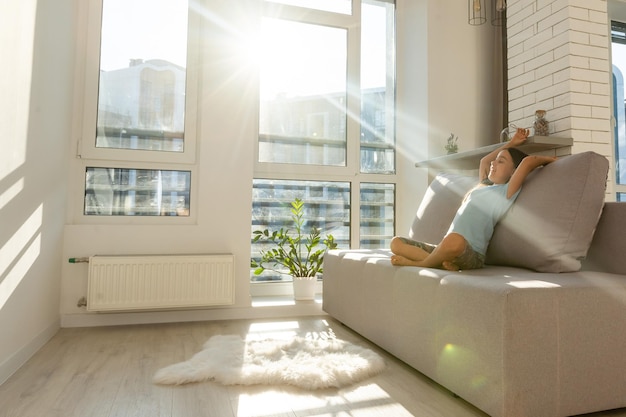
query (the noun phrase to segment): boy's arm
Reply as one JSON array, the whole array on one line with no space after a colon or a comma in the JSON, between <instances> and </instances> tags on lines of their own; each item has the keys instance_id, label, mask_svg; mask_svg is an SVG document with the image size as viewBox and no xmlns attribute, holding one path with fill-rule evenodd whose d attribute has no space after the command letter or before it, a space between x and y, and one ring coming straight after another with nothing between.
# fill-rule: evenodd
<instances>
[{"instance_id":1,"label":"boy's arm","mask_svg":"<svg viewBox=\"0 0 626 417\"><path fill-rule=\"evenodd\" d=\"M548 156L531 155L524 158L514 172L509 182L507 194L507 199L512 196L520 189L528 174L538 167L549 164L557 159L556 157Z\"/></svg>"},{"instance_id":2,"label":"boy's arm","mask_svg":"<svg viewBox=\"0 0 626 417\"><path fill-rule=\"evenodd\" d=\"M529 134L529 129L518 128L515 134L511 140L502 144L502 145L493 151L481 158L479 168L479 181L483 180L488 177L491 162L495 160L500 151L508 148L515 147L519 146L525 142Z\"/></svg>"}]
</instances>

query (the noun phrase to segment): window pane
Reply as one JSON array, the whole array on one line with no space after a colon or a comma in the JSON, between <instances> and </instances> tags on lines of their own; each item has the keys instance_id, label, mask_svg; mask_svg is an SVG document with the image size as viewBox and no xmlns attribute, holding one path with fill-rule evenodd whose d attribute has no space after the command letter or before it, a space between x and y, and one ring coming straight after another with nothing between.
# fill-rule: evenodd
<instances>
[{"instance_id":1,"label":"window pane","mask_svg":"<svg viewBox=\"0 0 626 417\"><path fill-rule=\"evenodd\" d=\"M289 5L308 8L319 10L339 13L344 14L351 14L352 10L351 5L351 0L269 0L270 2Z\"/></svg>"},{"instance_id":2,"label":"window pane","mask_svg":"<svg viewBox=\"0 0 626 417\"><path fill-rule=\"evenodd\" d=\"M362 183L360 191L360 248L388 248L395 229L395 184L390 184Z\"/></svg>"},{"instance_id":3,"label":"window pane","mask_svg":"<svg viewBox=\"0 0 626 417\"><path fill-rule=\"evenodd\" d=\"M616 176L616 184L626 184L626 90L625 86L626 68L626 25L619 22L612 22L612 52L611 56L613 67L613 94L614 114L616 121L614 128L615 144Z\"/></svg>"},{"instance_id":4,"label":"window pane","mask_svg":"<svg viewBox=\"0 0 626 417\"><path fill-rule=\"evenodd\" d=\"M384 1L370 1L362 3L361 84L362 103L361 108L361 172L368 173L395 173L395 126L394 119L395 97L395 43L394 4Z\"/></svg>"},{"instance_id":5,"label":"window pane","mask_svg":"<svg viewBox=\"0 0 626 417\"><path fill-rule=\"evenodd\" d=\"M304 203L305 213L305 230L307 234L313 226L320 229L324 238L328 234L332 234L339 247L348 248L350 236L350 184L346 182L296 181L255 179L253 183L252 232L268 228L273 231L282 227L293 230L293 223L291 217L291 202L299 197ZM270 271L266 271L257 277L251 270L251 281L290 280L289 276ZM253 243L251 256L258 260L260 256L260 249L269 249L271 245L265 246L259 243Z\"/></svg>"},{"instance_id":6,"label":"window pane","mask_svg":"<svg viewBox=\"0 0 626 417\"><path fill-rule=\"evenodd\" d=\"M347 35L345 30L336 28L268 18L264 18L262 27L260 87L261 95L259 129L259 162L344 166L346 162L346 83Z\"/></svg>"},{"instance_id":7,"label":"window pane","mask_svg":"<svg viewBox=\"0 0 626 417\"><path fill-rule=\"evenodd\" d=\"M188 9L188 1L170 0L103 0L99 88L96 143L96 147L106 148L183 152L185 92Z\"/></svg>"},{"instance_id":8,"label":"window pane","mask_svg":"<svg viewBox=\"0 0 626 417\"><path fill-rule=\"evenodd\" d=\"M189 202L190 188L190 171L178 171L87 167L86 172L85 202L84 215L119 216L189 216L190 206Z\"/></svg>"}]
</instances>

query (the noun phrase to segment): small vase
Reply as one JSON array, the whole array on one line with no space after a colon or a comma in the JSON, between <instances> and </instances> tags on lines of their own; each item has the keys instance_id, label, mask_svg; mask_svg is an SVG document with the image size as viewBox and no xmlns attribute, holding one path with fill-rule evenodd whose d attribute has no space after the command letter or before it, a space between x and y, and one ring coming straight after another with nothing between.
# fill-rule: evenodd
<instances>
[{"instance_id":1,"label":"small vase","mask_svg":"<svg viewBox=\"0 0 626 417\"><path fill-rule=\"evenodd\" d=\"M294 299L299 301L302 300L314 300L317 286L317 277L293 277L293 281Z\"/></svg>"}]
</instances>

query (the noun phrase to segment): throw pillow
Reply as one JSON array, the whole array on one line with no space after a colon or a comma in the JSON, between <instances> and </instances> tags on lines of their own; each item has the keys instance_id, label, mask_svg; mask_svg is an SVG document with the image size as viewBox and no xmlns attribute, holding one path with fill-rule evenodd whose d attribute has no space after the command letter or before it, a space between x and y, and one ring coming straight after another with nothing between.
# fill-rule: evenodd
<instances>
[{"instance_id":1,"label":"throw pillow","mask_svg":"<svg viewBox=\"0 0 626 417\"><path fill-rule=\"evenodd\" d=\"M581 268L581 260L587 253L604 204L606 183L608 171L608 159L590 151L560 158L556 161L531 173L524 184L516 202L496 227L486 255L486 263L527 268L540 272L563 272L576 271Z\"/></svg>"},{"instance_id":2,"label":"throw pillow","mask_svg":"<svg viewBox=\"0 0 626 417\"><path fill-rule=\"evenodd\" d=\"M439 173L429 186L419 206L415 217L409 232L409 238L428 243L437 244L441 241L448 230L456 212L467 192L475 186L478 182L477 177L471 177L450 173Z\"/></svg>"}]
</instances>

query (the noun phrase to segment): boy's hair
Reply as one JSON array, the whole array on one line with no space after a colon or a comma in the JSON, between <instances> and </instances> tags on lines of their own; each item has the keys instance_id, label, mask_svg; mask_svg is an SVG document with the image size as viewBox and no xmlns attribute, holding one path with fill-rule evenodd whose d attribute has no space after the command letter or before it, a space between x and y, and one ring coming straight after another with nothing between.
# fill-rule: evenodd
<instances>
[{"instance_id":1,"label":"boy's hair","mask_svg":"<svg viewBox=\"0 0 626 417\"><path fill-rule=\"evenodd\" d=\"M517 168L523 159L528 155L522 151L516 148L509 148L506 150L508 150L512 158L515 168Z\"/></svg>"}]
</instances>

